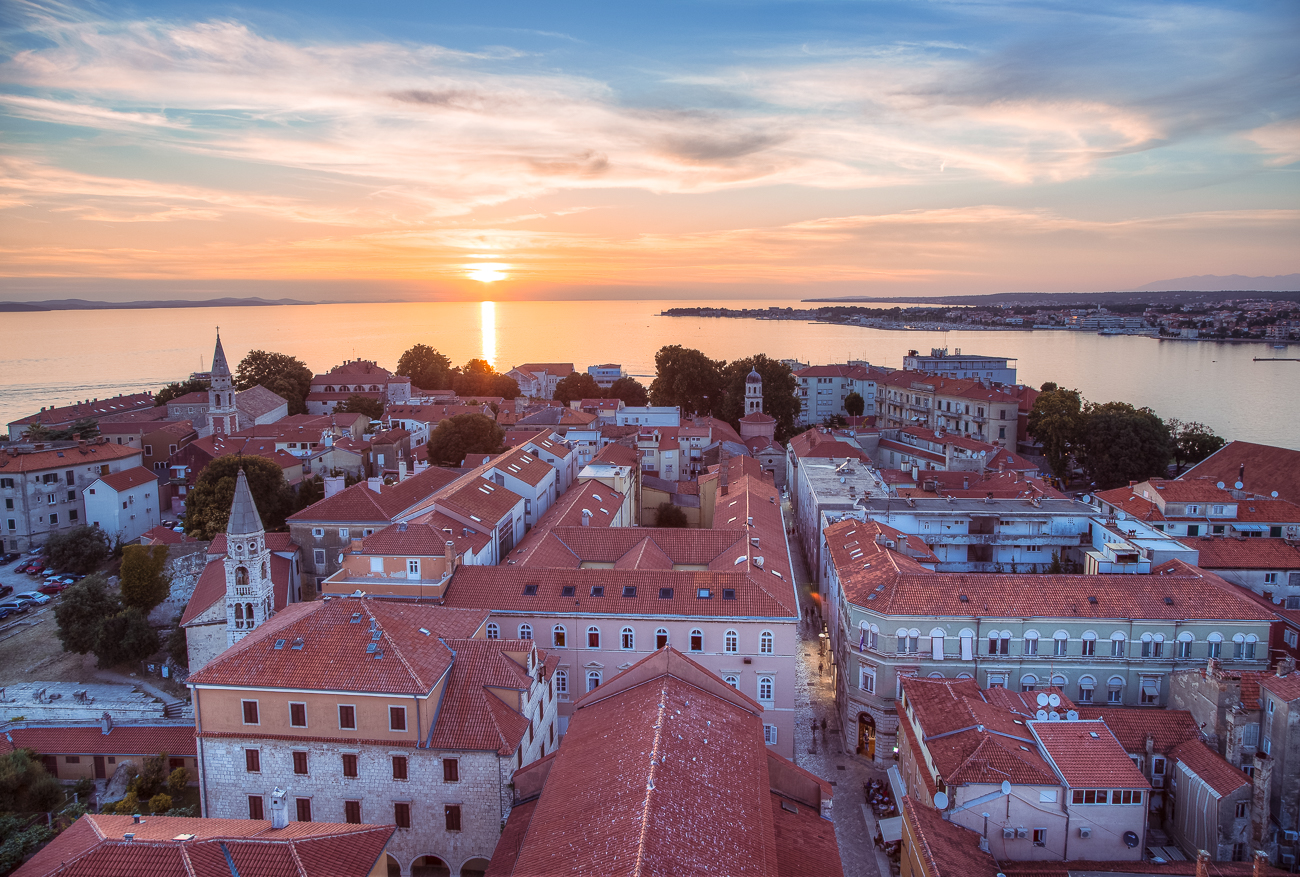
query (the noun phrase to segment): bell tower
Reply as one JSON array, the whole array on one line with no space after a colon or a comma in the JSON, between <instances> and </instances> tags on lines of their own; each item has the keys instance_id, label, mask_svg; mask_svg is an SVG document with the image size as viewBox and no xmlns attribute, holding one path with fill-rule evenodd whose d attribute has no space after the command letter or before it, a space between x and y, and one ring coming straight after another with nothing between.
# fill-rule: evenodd
<instances>
[{"instance_id":1,"label":"bell tower","mask_svg":"<svg viewBox=\"0 0 1300 877\"><path fill-rule=\"evenodd\" d=\"M233 378L224 353L218 330L212 365L208 416L210 433L214 435L230 435L239 431L238 412L235 403L235 392L233 386Z\"/></svg>"},{"instance_id":2,"label":"bell tower","mask_svg":"<svg viewBox=\"0 0 1300 877\"><path fill-rule=\"evenodd\" d=\"M762 413L763 406L762 387L762 378L756 370L751 370L745 380L745 415L757 413Z\"/></svg>"},{"instance_id":3,"label":"bell tower","mask_svg":"<svg viewBox=\"0 0 1300 877\"><path fill-rule=\"evenodd\" d=\"M227 645L233 645L274 613L274 594L270 571L270 553L266 546L264 528L250 491L245 473L242 469L238 473L234 498L226 532L228 543L224 564L226 577Z\"/></svg>"}]
</instances>

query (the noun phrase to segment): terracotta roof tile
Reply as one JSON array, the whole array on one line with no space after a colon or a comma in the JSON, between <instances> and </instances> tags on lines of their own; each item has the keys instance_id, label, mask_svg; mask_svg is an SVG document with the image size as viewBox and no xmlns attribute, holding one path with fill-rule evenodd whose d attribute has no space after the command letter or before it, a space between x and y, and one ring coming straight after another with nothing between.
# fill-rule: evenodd
<instances>
[{"instance_id":1,"label":"terracotta roof tile","mask_svg":"<svg viewBox=\"0 0 1300 877\"><path fill-rule=\"evenodd\" d=\"M173 756L182 757L196 757L196 749L193 725L115 725L109 734L103 734L99 724L81 726L60 726L33 725L26 727L13 727L7 732L17 748L28 748L43 754L95 754L156 755L164 751Z\"/></svg>"},{"instance_id":2,"label":"terracotta roof tile","mask_svg":"<svg viewBox=\"0 0 1300 877\"><path fill-rule=\"evenodd\" d=\"M1263 495L1278 491L1280 498L1300 504L1300 450L1263 445L1240 441L1232 441L1200 463L1183 473L1181 479L1206 478L1216 482L1221 480L1230 485L1236 483L1244 465L1244 484L1246 490Z\"/></svg>"},{"instance_id":3,"label":"terracotta roof tile","mask_svg":"<svg viewBox=\"0 0 1300 877\"><path fill-rule=\"evenodd\" d=\"M480 475L476 477L466 477L466 482L438 495L437 504L478 522L491 529L518 505L523 504L523 498L506 487L499 485Z\"/></svg>"},{"instance_id":4,"label":"terracotta roof tile","mask_svg":"<svg viewBox=\"0 0 1300 877\"><path fill-rule=\"evenodd\" d=\"M989 852L980 849L981 835L947 820L936 810L905 797L902 803L902 815L908 829L906 833L915 841L916 851L924 864L922 872L932 877L994 877L1003 870Z\"/></svg>"},{"instance_id":5,"label":"terracotta roof tile","mask_svg":"<svg viewBox=\"0 0 1300 877\"><path fill-rule=\"evenodd\" d=\"M801 802L791 801L773 791L769 796L776 847L776 874L780 877L806 877L814 874L820 877L842 877L843 871L833 821L823 818L812 808Z\"/></svg>"},{"instance_id":6,"label":"terracotta roof tile","mask_svg":"<svg viewBox=\"0 0 1300 877\"><path fill-rule=\"evenodd\" d=\"M517 448L503 454L494 461L493 468L502 473L516 478L534 487L538 486L555 470L551 465L541 460L526 448Z\"/></svg>"},{"instance_id":7,"label":"terracotta roof tile","mask_svg":"<svg viewBox=\"0 0 1300 877\"><path fill-rule=\"evenodd\" d=\"M1118 788L1149 789L1150 785L1104 722L1080 720L1072 722L1032 722L1030 727L1067 785L1072 788Z\"/></svg>"},{"instance_id":8,"label":"terracotta roof tile","mask_svg":"<svg viewBox=\"0 0 1300 877\"><path fill-rule=\"evenodd\" d=\"M502 699L499 692L511 690L526 693L533 681L523 664L537 644L527 640L448 639L446 644L456 655L443 693L436 721L427 745L435 749L495 751L503 755L513 755L529 726L529 720ZM536 659L545 663L547 653L537 650Z\"/></svg>"},{"instance_id":9,"label":"terracotta roof tile","mask_svg":"<svg viewBox=\"0 0 1300 877\"><path fill-rule=\"evenodd\" d=\"M1176 747L1171 754L1174 759L1180 762L1208 784L1221 796L1225 796L1243 787L1252 784L1250 778L1241 770L1235 767L1198 740L1193 740Z\"/></svg>"},{"instance_id":10,"label":"terracotta roof tile","mask_svg":"<svg viewBox=\"0 0 1300 877\"><path fill-rule=\"evenodd\" d=\"M100 443L87 443L86 445L16 454L0 453L0 473L7 475L63 468L79 465L98 465L135 456L142 457L141 449L104 441Z\"/></svg>"},{"instance_id":11,"label":"terracotta roof tile","mask_svg":"<svg viewBox=\"0 0 1300 877\"><path fill-rule=\"evenodd\" d=\"M1111 706L1091 706L1084 704L1077 707L1080 719L1104 721L1126 752L1136 754L1145 753L1147 735L1152 737L1155 751L1166 755L1183 743L1200 739L1200 730L1190 712L1183 710L1157 710Z\"/></svg>"},{"instance_id":12,"label":"terracotta roof tile","mask_svg":"<svg viewBox=\"0 0 1300 877\"><path fill-rule=\"evenodd\" d=\"M1273 675L1260 675L1259 684L1261 689L1284 701L1290 702L1300 697L1300 673L1292 672L1284 677ZM1243 700L1245 700L1244 683L1243 679Z\"/></svg>"}]
</instances>

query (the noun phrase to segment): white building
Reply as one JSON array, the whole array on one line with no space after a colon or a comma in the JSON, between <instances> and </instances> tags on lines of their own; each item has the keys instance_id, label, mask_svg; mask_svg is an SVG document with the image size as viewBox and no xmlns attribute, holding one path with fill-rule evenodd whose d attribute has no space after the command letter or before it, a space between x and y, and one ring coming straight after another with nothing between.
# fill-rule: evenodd
<instances>
[{"instance_id":1,"label":"white building","mask_svg":"<svg viewBox=\"0 0 1300 877\"><path fill-rule=\"evenodd\" d=\"M681 412L678 406L648 406L642 407L628 406L617 410L617 425L661 426L674 427L680 426L681 420Z\"/></svg>"},{"instance_id":2,"label":"white building","mask_svg":"<svg viewBox=\"0 0 1300 877\"><path fill-rule=\"evenodd\" d=\"M950 355L947 348L933 348L929 356L923 355L912 349L904 359L903 370L924 372L944 377L973 379L988 383L1011 385L1016 384L1016 367L1014 358L977 355L963 355L959 347Z\"/></svg>"},{"instance_id":3,"label":"white building","mask_svg":"<svg viewBox=\"0 0 1300 877\"><path fill-rule=\"evenodd\" d=\"M105 533L110 540L126 544L136 541L147 531L160 524L161 518L157 475L150 470L140 466L96 478L83 491L87 522Z\"/></svg>"},{"instance_id":4,"label":"white building","mask_svg":"<svg viewBox=\"0 0 1300 877\"><path fill-rule=\"evenodd\" d=\"M801 405L798 420L799 424L820 423L830 416L848 416L843 403L850 393L856 393L864 399L863 415L868 417L876 414L877 377L881 372L864 363L853 362L848 364L811 366L793 372L798 384L796 392Z\"/></svg>"},{"instance_id":5,"label":"white building","mask_svg":"<svg viewBox=\"0 0 1300 877\"><path fill-rule=\"evenodd\" d=\"M589 366L587 371L602 389L609 389L614 382L625 376L620 364L611 364L593 365Z\"/></svg>"}]
</instances>

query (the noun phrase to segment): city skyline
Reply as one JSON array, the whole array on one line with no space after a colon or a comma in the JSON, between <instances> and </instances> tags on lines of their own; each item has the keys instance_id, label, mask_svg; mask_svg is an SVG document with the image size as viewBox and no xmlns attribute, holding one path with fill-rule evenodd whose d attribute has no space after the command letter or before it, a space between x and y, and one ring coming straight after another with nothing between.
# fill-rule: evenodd
<instances>
[{"instance_id":1,"label":"city skyline","mask_svg":"<svg viewBox=\"0 0 1300 877\"><path fill-rule=\"evenodd\" d=\"M1297 64L1291 52L1298 18L1287 4L1014 5L684 4L642 10L500 4L479 10L403 8L375 15L338 4L266 7L160 4L80 6L32 2L9 7L0 72L4 146L5 289L42 284L56 296L112 297L136 280L254 295L295 282L329 281L374 297L446 299L772 297L1133 289L1166 278L1203 274L1280 275L1296 271Z\"/></svg>"}]
</instances>

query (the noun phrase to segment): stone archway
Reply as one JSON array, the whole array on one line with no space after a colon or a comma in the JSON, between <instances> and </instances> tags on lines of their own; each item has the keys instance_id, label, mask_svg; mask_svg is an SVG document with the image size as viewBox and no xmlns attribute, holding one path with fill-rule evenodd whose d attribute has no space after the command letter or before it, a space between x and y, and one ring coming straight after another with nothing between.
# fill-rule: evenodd
<instances>
[{"instance_id":1,"label":"stone archway","mask_svg":"<svg viewBox=\"0 0 1300 877\"><path fill-rule=\"evenodd\" d=\"M385 854L387 877L401 877L401 867L397 860L390 854Z\"/></svg>"},{"instance_id":2,"label":"stone archway","mask_svg":"<svg viewBox=\"0 0 1300 877\"><path fill-rule=\"evenodd\" d=\"M440 857L433 855L424 855L413 861L410 872L410 877L450 877L451 873L448 865Z\"/></svg>"},{"instance_id":3,"label":"stone archway","mask_svg":"<svg viewBox=\"0 0 1300 877\"><path fill-rule=\"evenodd\" d=\"M485 858L477 857L468 860L462 864L460 871L460 877L483 877L489 865L489 860Z\"/></svg>"},{"instance_id":4,"label":"stone archway","mask_svg":"<svg viewBox=\"0 0 1300 877\"><path fill-rule=\"evenodd\" d=\"M858 755L863 756L870 760L874 760L876 744L876 723L874 718L868 713L863 712L858 714L858 739L856 751Z\"/></svg>"}]
</instances>

